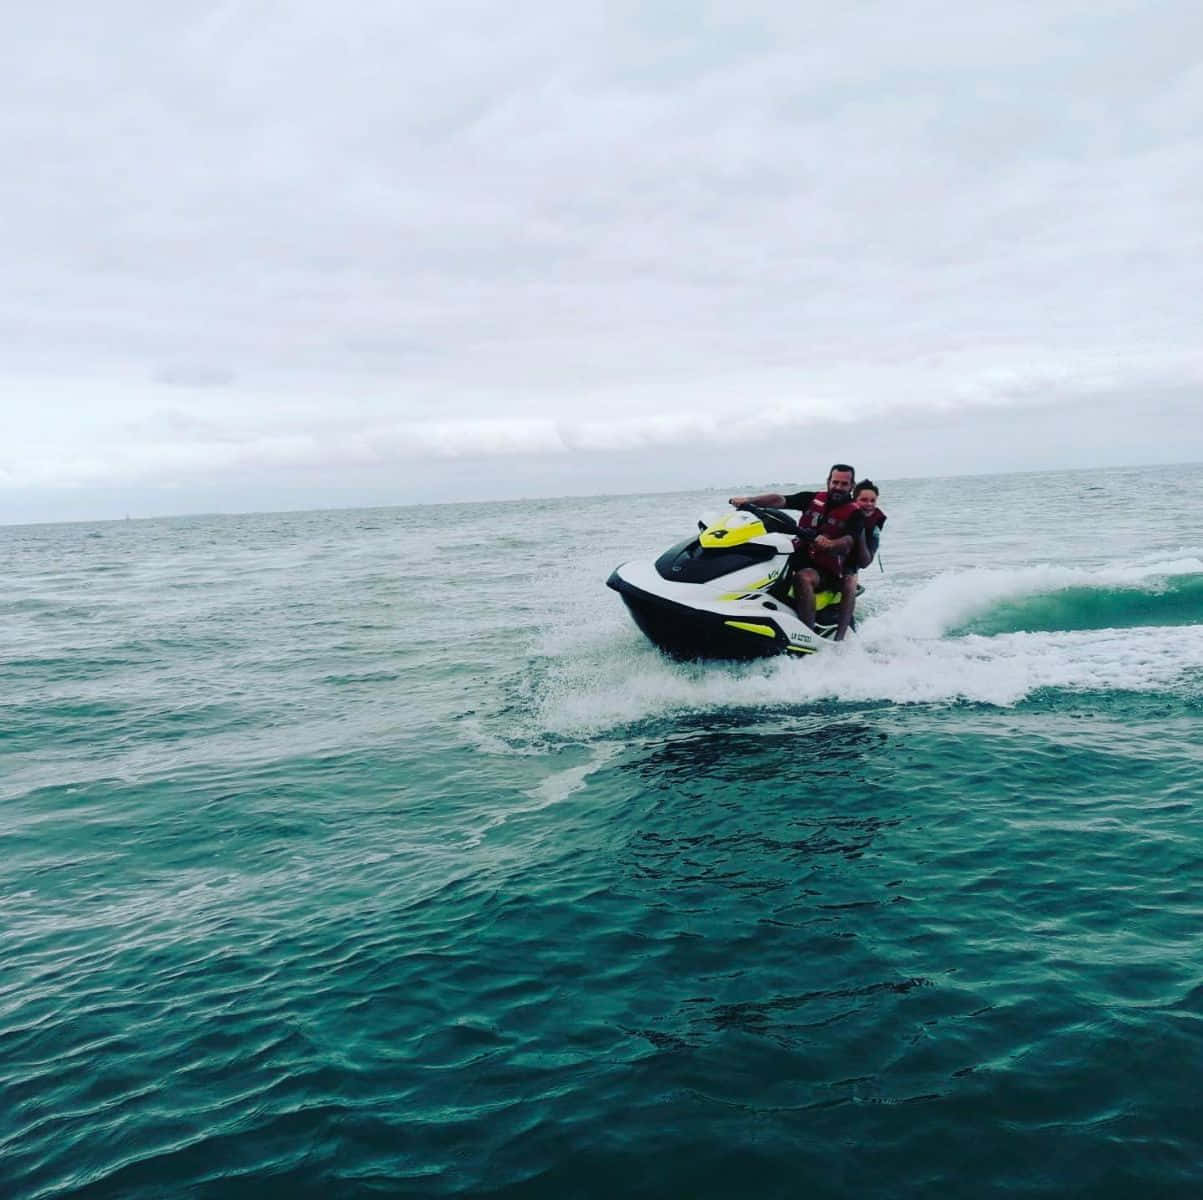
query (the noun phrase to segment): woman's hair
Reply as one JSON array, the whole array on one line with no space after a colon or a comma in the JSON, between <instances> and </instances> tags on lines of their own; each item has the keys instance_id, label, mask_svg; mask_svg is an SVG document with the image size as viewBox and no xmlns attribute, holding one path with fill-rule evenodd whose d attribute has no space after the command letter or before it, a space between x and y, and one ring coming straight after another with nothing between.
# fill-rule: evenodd
<instances>
[{"instance_id":1,"label":"woman's hair","mask_svg":"<svg viewBox=\"0 0 1203 1200\"><path fill-rule=\"evenodd\" d=\"M854 498L865 490L873 490L876 494L880 495L880 490L876 484L870 479L865 479L858 482L853 489L853 494Z\"/></svg>"}]
</instances>

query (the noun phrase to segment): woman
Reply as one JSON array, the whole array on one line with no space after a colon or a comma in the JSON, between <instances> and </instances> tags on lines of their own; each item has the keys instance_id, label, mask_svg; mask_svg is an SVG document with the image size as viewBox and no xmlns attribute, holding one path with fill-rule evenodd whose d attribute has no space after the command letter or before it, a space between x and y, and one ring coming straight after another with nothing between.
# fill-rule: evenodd
<instances>
[{"instance_id":1,"label":"woman","mask_svg":"<svg viewBox=\"0 0 1203 1200\"><path fill-rule=\"evenodd\" d=\"M887 519L885 514L877 506L879 490L873 481L865 479L855 485L853 493L853 502L860 510L864 518L864 531L856 538L857 563L860 568L869 566L877 553L881 531Z\"/></svg>"}]
</instances>

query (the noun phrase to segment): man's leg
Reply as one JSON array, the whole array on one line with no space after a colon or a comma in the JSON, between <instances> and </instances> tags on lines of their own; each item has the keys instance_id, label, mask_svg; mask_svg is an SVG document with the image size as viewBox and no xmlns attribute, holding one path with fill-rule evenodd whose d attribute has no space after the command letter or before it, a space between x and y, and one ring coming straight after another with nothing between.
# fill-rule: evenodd
<instances>
[{"instance_id":1,"label":"man's leg","mask_svg":"<svg viewBox=\"0 0 1203 1200\"><path fill-rule=\"evenodd\" d=\"M818 573L811 567L799 569L794 575L795 605L798 616L805 626L813 630L815 626L815 585L818 581Z\"/></svg>"},{"instance_id":2,"label":"man's leg","mask_svg":"<svg viewBox=\"0 0 1203 1200\"><path fill-rule=\"evenodd\" d=\"M851 624L854 611L858 579L856 574L849 574L844 576L840 586L841 596L835 641L843 641Z\"/></svg>"}]
</instances>

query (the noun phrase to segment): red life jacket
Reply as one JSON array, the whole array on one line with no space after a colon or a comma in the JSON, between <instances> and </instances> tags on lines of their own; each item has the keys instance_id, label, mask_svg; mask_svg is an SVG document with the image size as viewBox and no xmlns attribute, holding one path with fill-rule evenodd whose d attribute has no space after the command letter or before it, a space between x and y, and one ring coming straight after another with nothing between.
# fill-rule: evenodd
<instances>
[{"instance_id":1,"label":"red life jacket","mask_svg":"<svg viewBox=\"0 0 1203 1200\"><path fill-rule=\"evenodd\" d=\"M848 533L847 526L853 515L861 511L852 500L834 507L828 505L828 492L818 492L798 521L799 529L806 532L812 531L815 536L821 534L831 539L839 538ZM842 578L845 570L845 556L826 549L820 549L813 544L813 538L807 537L803 542L807 549L811 561L817 569L837 578Z\"/></svg>"}]
</instances>

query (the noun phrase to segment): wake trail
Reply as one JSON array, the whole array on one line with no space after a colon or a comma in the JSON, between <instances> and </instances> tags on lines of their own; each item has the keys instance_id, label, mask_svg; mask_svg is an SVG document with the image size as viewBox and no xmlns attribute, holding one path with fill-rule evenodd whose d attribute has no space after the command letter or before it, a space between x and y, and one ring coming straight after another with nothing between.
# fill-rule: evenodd
<instances>
[{"instance_id":1,"label":"wake trail","mask_svg":"<svg viewBox=\"0 0 1203 1200\"><path fill-rule=\"evenodd\" d=\"M1115 564L1094 570L1041 565L1012 571L974 570L937 576L904 596L893 588L880 611L865 612L858 636L804 660L772 659L749 664L673 663L648 644L620 610L609 609L587 626L546 631L539 647L542 677L533 702L536 727L560 737L590 737L652 718L736 709L780 709L825 703L947 704L965 702L1011 707L1045 689L1076 693L1108 691L1198 694L1203 685L1203 559L1190 556L1147 564ZM1016 601L1031 602L1067 596L1079 627L1046 629L1007 627ZM1139 623L1133 605L1163 603L1186 605L1199 619ZM1118 605L1124 620L1096 627L1082 615L1101 596ZM974 621L993 620L1002 627L981 632L965 631Z\"/></svg>"}]
</instances>

